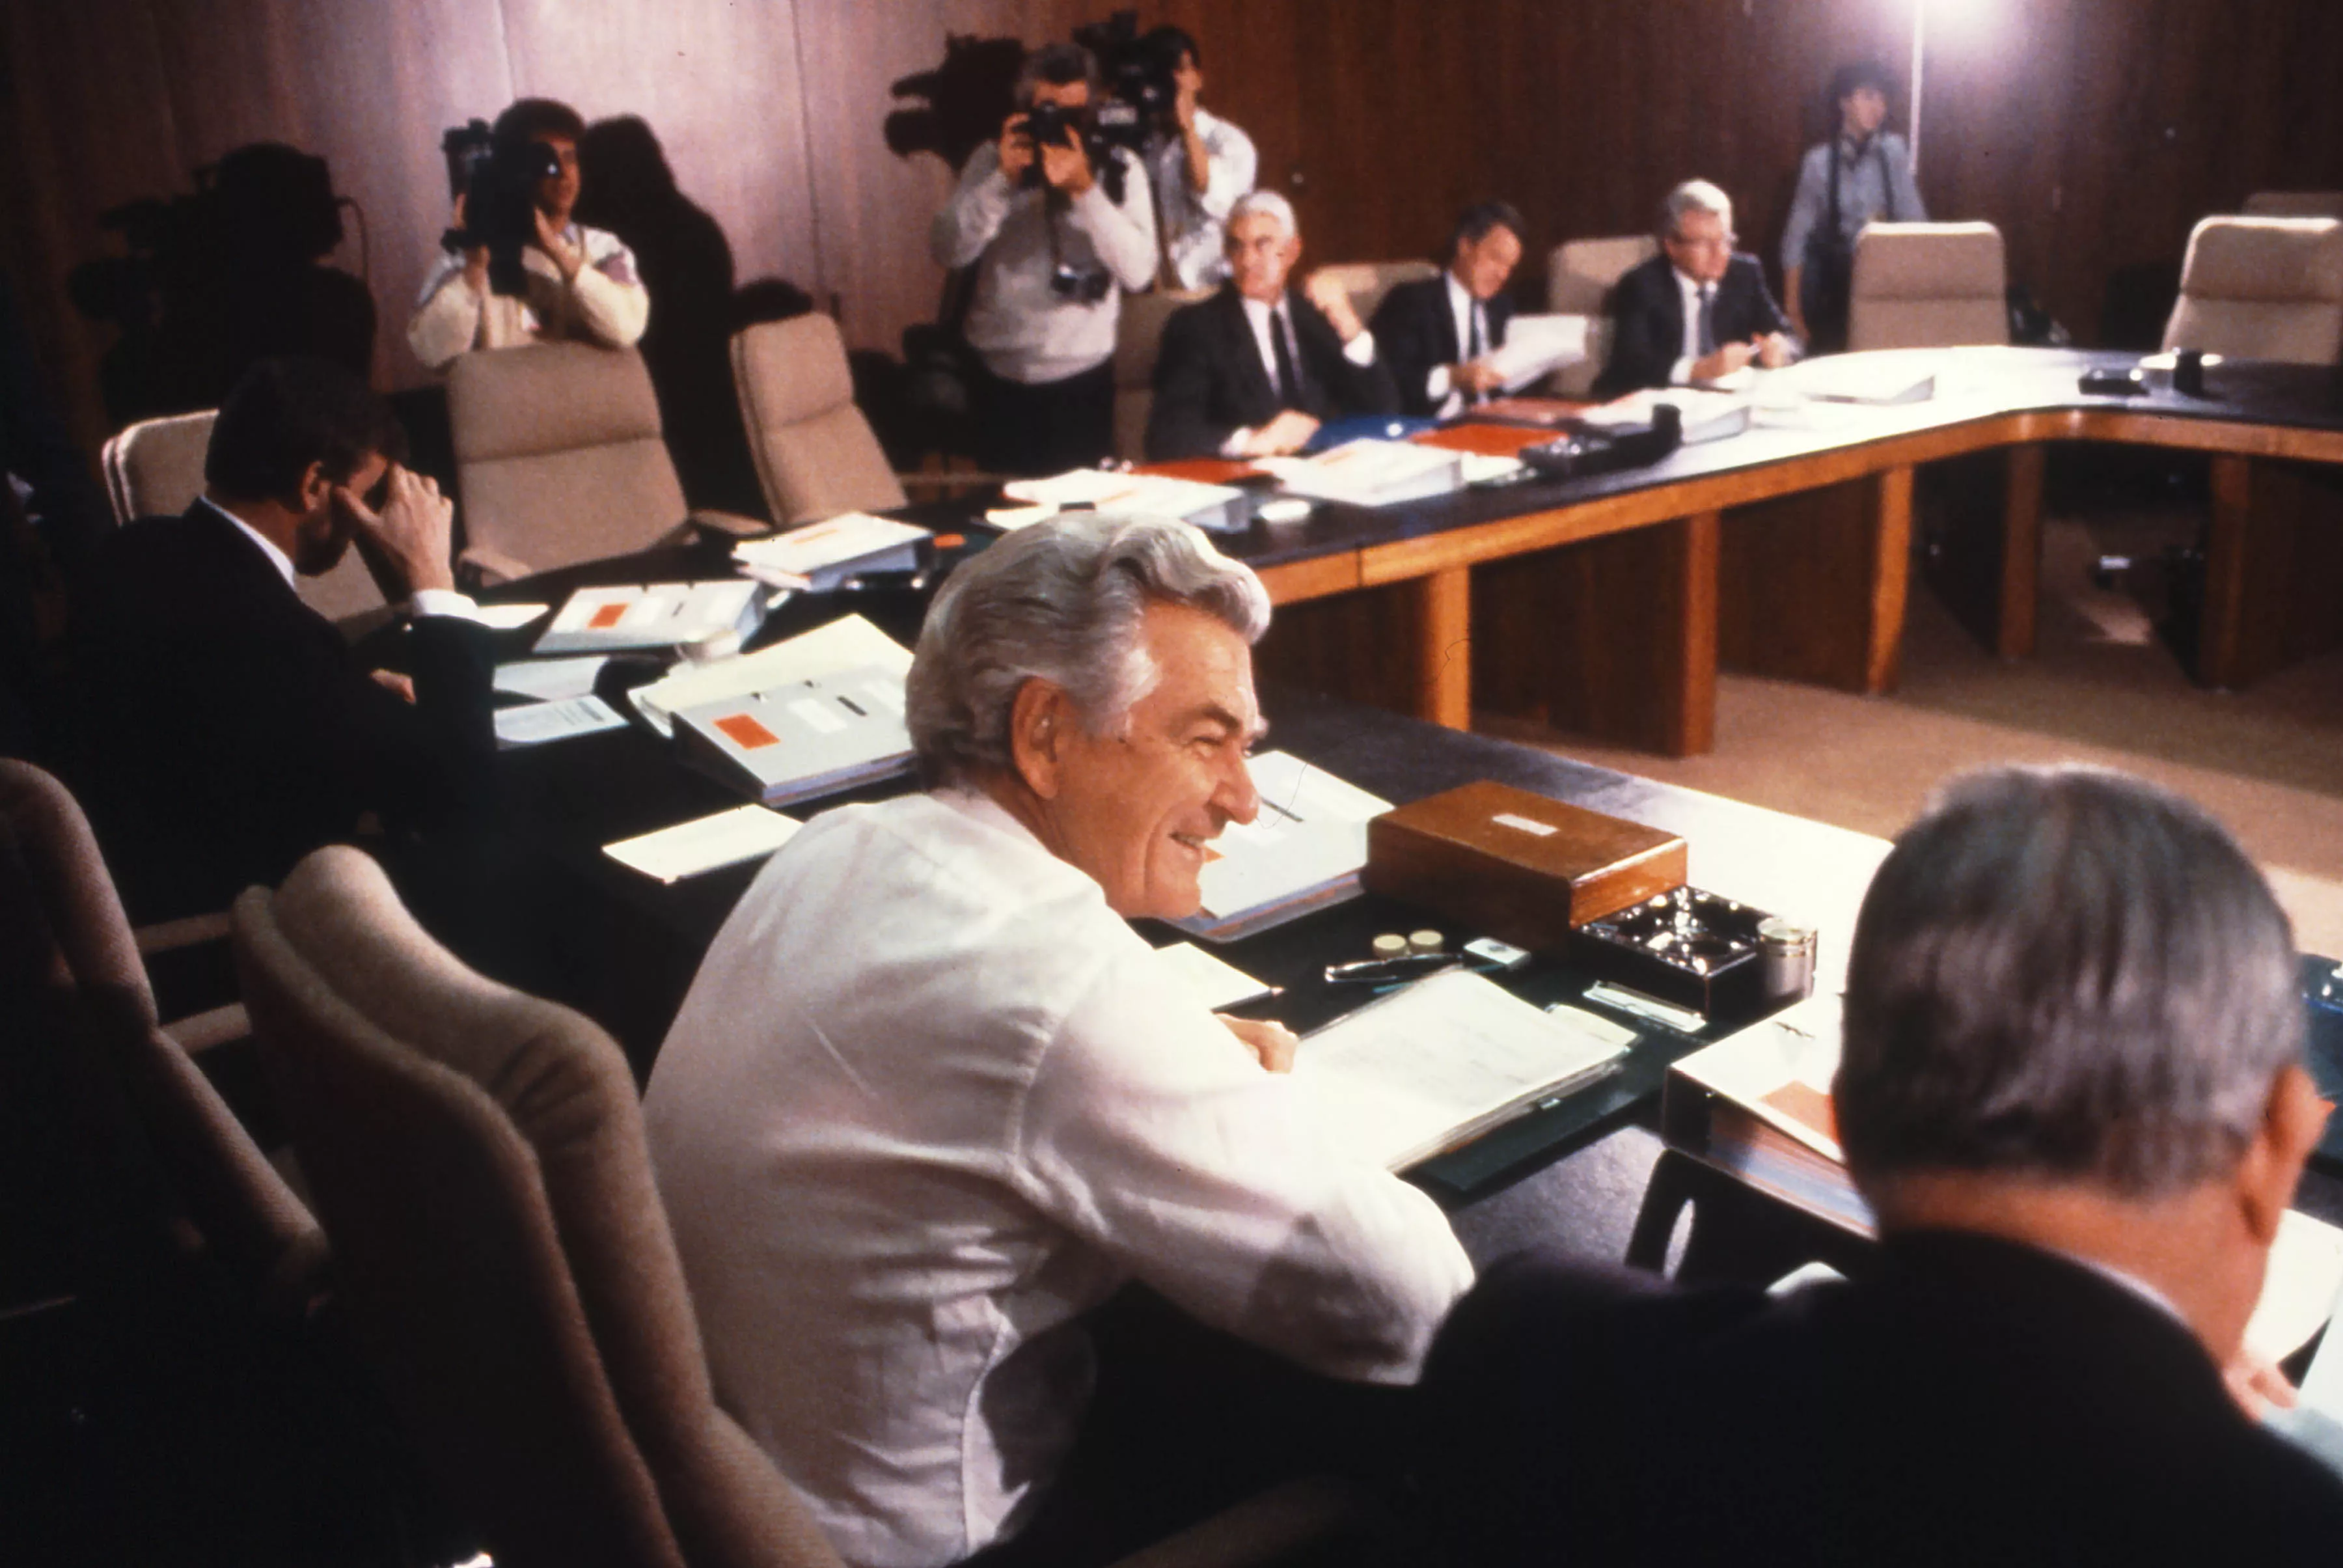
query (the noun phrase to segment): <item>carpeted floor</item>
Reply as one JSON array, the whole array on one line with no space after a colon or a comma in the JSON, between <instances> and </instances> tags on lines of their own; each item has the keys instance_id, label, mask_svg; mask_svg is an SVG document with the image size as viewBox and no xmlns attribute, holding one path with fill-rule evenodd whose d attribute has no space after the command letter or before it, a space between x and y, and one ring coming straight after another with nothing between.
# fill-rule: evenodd
<instances>
[{"instance_id":1,"label":"carpeted floor","mask_svg":"<svg viewBox=\"0 0 2343 1568\"><path fill-rule=\"evenodd\" d=\"M2089 564L2102 552L2129 551L2145 561L2194 527L2184 515L2132 512L2051 520L2046 527L2039 655L2029 662L2003 664L1969 637L1925 588L1913 591L1900 691L1876 699L1727 673L1720 680L1716 750L1680 761L1584 741L1519 721L1485 715L1478 728L1569 756L1882 836L1891 836L1917 811L1942 778L1996 762L2087 762L2140 773L2198 802L2227 824L2267 870L2306 950L2343 956L2343 648L2279 672L2238 693L2212 693L2193 686L2151 628L2155 568L2137 568L2107 590L2092 583Z\"/></svg>"}]
</instances>

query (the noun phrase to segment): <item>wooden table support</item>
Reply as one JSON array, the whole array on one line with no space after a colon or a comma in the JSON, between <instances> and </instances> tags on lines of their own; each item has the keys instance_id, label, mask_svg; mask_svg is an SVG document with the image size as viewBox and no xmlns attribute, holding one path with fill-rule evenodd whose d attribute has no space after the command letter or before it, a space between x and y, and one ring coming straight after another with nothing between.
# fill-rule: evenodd
<instances>
[{"instance_id":1,"label":"wooden table support","mask_svg":"<svg viewBox=\"0 0 2343 1568\"><path fill-rule=\"evenodd\" d=\"M2229 689L2241 682L2248 545L2252 524L2252 458L2242 455L2218 453L2210 461L2209 484L2212 516L2204 578L2204 598L2197 651L2197 679L2210 688Z\"/></svg>"},{"instance_id":2,"label":"wooden table support","mask_svg":"<svg viewBox=\"0 0 2343 1568\"><path fill-rule=\"evenodd\" d=\"M1418 668L1416 716L1452 729L1470 729L1472 710L1471 586L1469 567L1454 566L1416 578L1410 584L1418 602Z\"/></svg>"},{"instance_id":3,"label":"wooden table support","mask_svg":"<svg viewBox=\"0 0 2343 1568\"><path fill-rule=\"evenodd\" d=\"M1875 696L1893 689L1897 683L1909 587L1914 468L1908 464L1886 468L1877 477L1875 522L1872 539L1866 645L1863 690Z\"/></svg>"},{"instance_id":4,"label":"wooden table support","mask_svg":"<svg viewBox=\"0 0 2343 1568\"><path fill-rule=\"evenodd\" d=\"M2046 447L2035 442L2008 448L2003 517L1998 603L1996 628L1996 653L2004 659L2026 659L2036 652L2036 617L2041 544L2041 521L2046 460Z\"/></svg>"},{"instance_id":5,"label":"wooden table support","mask_svg":"<svg viewBox=\"0 0 2343 1568\"><path fill-rule=\"evenodd\" d=\"M1668 631L1664 651L1662 748L1668 755L1679 757L1706 753L1714 749L1718 659L1718 582L1722 512L1712 509L1667 524L1668 603L1661 612Z\"/></svg>"}]
</instances>

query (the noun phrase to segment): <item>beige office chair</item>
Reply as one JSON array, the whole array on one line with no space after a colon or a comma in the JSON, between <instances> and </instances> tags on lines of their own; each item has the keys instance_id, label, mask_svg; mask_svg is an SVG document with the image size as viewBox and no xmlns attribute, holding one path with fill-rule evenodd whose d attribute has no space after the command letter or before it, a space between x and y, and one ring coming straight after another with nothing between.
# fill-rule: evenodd
<instances>
[{"instance_id":1,"label":"beige office chair","mask_svg":"<svg viewBox=\"0 0 2343 1568\"><path fill-rule=\"evenodd\" d=\"M1853 258L1847 344L1850 350L2008 344L2006 276L2003 236L1991 223L1873 223L1858 233Z\"/></svg>"},{"instance_id":2,"label":"beige office chair","mask_svg":"<svg viewBox=\"0 0 2343 1568\"><path fill-rule=\"evenodd\" d=\"M2185 348L2235 357L2318 365L2335 364L2343 349L2343 221L2328 218L2210 216L2199 221L2190 237L2182 273L2181 291L2164 333L2166 350Z\"/></svg>"},{"instance_id":3,"label":"beige office chair","mask_svg":"<svg viewBox=\"0 0 2343 1568\"><path fill-rule=\"evenodd\" d=\"M136 422L107 439L102 449L101 465L108 498L118 525L147 517L182 514L204 488L204 467L216 411L206 411ZM303 600L354 637L381 623L388 616L386 599L355 549L330 571L317 577L297 577L296 588Z\"/></svg>"},{"instance_id":4,"label":"beige office chair","mask_svg":"<svg viewBox=\"0 0 2343 1568\"><path fill-rule=\"evenodd\" d=\"M1621 276L1660 252L1657 239L1649 234L1567 241L1550 254L1548 268L1548 310L1589 317L1585 358L1557 372L1551 384L1557 396L1586 397L1607 360L1610 345L1609 295Z\"/></svg>"},{"instance_id":5,"label":"beige office chair","mask_svg":"<svg viewBox=\"0 0 2343 1568\"><path fill-rule=\"evenodd\" d=\"M827 315L813 312L787 320L753 325L731 337L730 359L743 419L768 508L784 528L855 510L880 511L906 505L907 498L869 423L856 404L845 347L836 322Z\"/></svg>"},{"instance_id":6,"label":"beige office chair","mask_svg":"<svg viewBox=\"0 0 2343 1568\"><path fill-rule=\"evenodd\" d=\"M307 856L278 892L250 889L235 908L235 940L256 1033L336 1247L337 1292L433 1473L507 1568L540 1564L745 1568L837 1563L802 1501L713 1396L695 1317L651 1170L631 1072L615 1042L584 1017L486 980L460 964L414 923L375 860L344 846ZM1132 1556L1125 1568L1239 1568L1322 1544L1358 1520L1362 1500L1342 1484L1314 1478L1275 1488Z\"/></svg>"},{"instance_id":7,"label":"beige office chair","mask_svg":"<svg viewBox=\"0 0 2343 1568\"><path fill-rule=\"evenodd\" d=\"M206 933L201 920L132 931L96 842L75 800L55 778L25 763L0 759L0 1036L5 1036L5 1081L19 1096L28 1073L43 1074L54 1093L5 1107L44 1122L40 1137L65 1141L77 1174L46 1171L44 1190L69 1189L82 1211L84 1264L118 1282L150 1278L139 1260L200 1256L219 1264L222 1279L256 1307L298 1319L325 1291L326 1240L315 1220L196 1063L195 1053L245 1035L244 1010L234 1004L167 1025L159 1020L141 955ZM11 1202L33 1203L30 1189L12 1192Z\"/></svg>"},{"instance_id":8,"label":"beige office chair","mask_svg":"<svg viewBox=\"0 0 2343 1568\"><path fill-rule=\"evenodd\" d=\"M1145 439L1154 396L1152 383L1164 324L1175 310L1211 297L1212 290L1185 291L1160 288L1145 294L1125 296L1121 304L1113 363L1115 454L1131 462L1146 461Z\"/></svg>"},{"instance_id":9,"label":"beige office chair","mask_svg":"<svg viewBox=\"0 0 2343 1568\"><path fill-rule=\"evenodd\" d=\"M1436 263L1421 259L1333 264L1314 270L1331 276L1349 296L1353 308L1363 322L1370 320L1388 292L1398 285L1436 276L1441 269Z\"/></svg>"},{"instance_id":10,"label":"beige office chair","mask_svg":"<svg viewBox=\"0 0 2343 1568\"><path fill-rule=\"evenodd\" d=\"M684 535L689 523L703 522L735 534L766 531L763 521L719 513L688 514L684 493L668 449L653 387L639 353L577 343L548 343L466 353L448 367L448 407L467 546L460 559L468 572L497 580L639 550Z\"/></svg>"},{"instance_id":11,"label":"beige office chair","mask_svg":"<svg viewBox=\"0 0 2343 1568\"><path fill-rule=\"evenodd\" d=\"M2305 191L2301 192L2258 192L2247 196L2242 207L2244 216L2271 217L2325 217L2343 219L2343 191Z\"/></svg>"}]
</instances>

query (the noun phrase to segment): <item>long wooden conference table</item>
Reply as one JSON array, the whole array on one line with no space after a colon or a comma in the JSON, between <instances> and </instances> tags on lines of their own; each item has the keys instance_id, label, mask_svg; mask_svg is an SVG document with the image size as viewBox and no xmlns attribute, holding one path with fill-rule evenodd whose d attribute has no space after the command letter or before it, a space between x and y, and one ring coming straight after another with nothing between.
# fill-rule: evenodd
<instances>
[{"instance_id":1,"label":"long wooden conference table","mask_svg":"<svg viewBox=\"0 0 2343 1568\"><path fill-rule=\"evenodd\" d=\"M2099 441L2208 454L2212 507L2196 674L2207 686L2234 687L2336 638L2338 612L2320 585L2343 565L2343 532L2324 525L2327 487L2301 466L2343 464L2343 373L2334 368L2230 360L2207 366L2206 397L2183 396L2153 369L2140 396L2084 395L2077 381L2087 369L2131 367L2137 355L2049 349L1962 348L1895 353L1936 376L1934 397L1902 406L1795 403L1795 368L1759 393L1758 424L1737 436L1684 447L1652 467L1586 478L1528 482L1376 509L1328 505L1296 525L1257 525L1228 548L1258 569L1282 612L1260 654L1264 674L1466 729L1474 709L1531 712L1557 725L1680 756L1712 748L1719 662L1874 694L1896 685L1909 587L1916 468L1951 461L1972 510L1984 487L1998 561L1988 636L2003 658L2033 651L2046 449L2052 441Z\"/></svg>"}]
</instances>

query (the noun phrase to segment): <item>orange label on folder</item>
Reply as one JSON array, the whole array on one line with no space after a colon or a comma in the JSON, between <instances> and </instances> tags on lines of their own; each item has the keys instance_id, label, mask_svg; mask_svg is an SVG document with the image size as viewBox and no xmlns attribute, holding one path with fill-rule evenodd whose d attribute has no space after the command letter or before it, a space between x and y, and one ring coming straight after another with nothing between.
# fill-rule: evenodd
<instances>
[{"instance_id":1,"label":"orange label on folder","mask_svg":"<svg viewBox=\"0 0 2343 1568\"><path fill-rule=\"evenodd\" d=\"M1834 1105L1830 1097L1802 1082L1793 1081L1761 1097L1764 1103L1835 1141L1838 1137Z\"/></svg>"},{"instance_id":2,"label":"orange label on folder","mask_svg":"<svg viewBox=\"0 0 2343 1568\"><path fill-rule=\"evenodd\" d=\"M589 629L603 629L617 626L625 615L628 607L622 603L613 602L598 607L591 614L587 624Z\"/></svg>"},{"instance_id":3,"label":"orange label on folder","mask_svg":"<svg viewBox=\"0 0 2343 1568\"><path fill-rule=\"evenodd\" d=\"M744 713L723 717L713 720L713 726L743 749L751 750L779 743L779 738L752 716Z\"/></svg>"}]
</instances>

